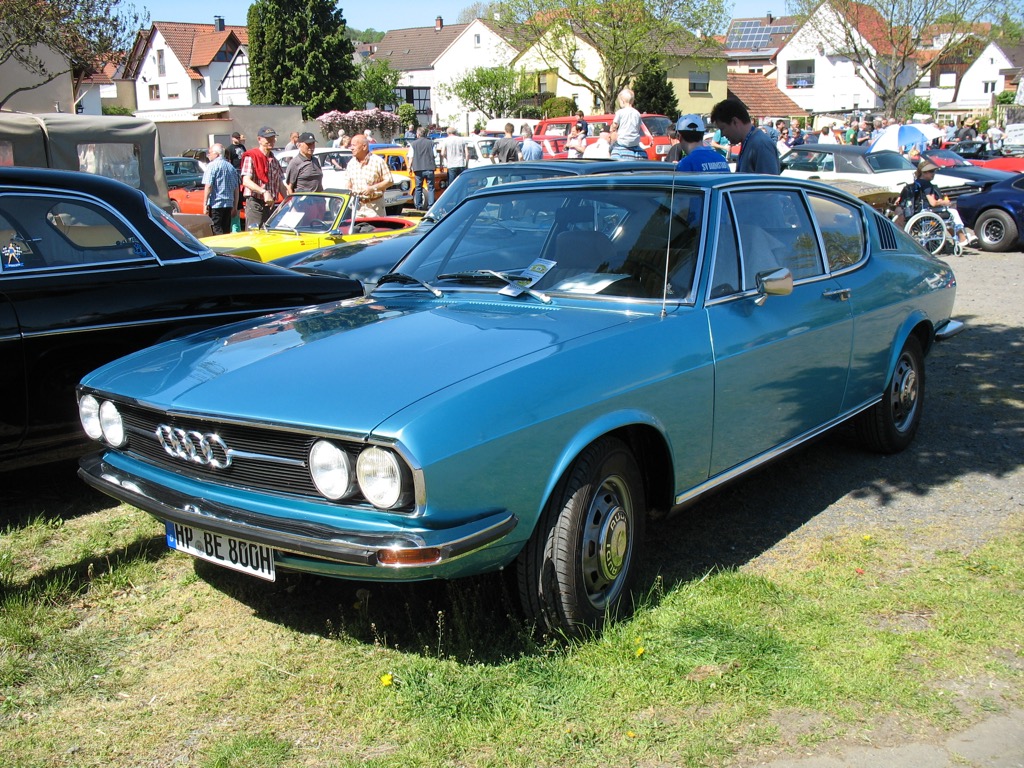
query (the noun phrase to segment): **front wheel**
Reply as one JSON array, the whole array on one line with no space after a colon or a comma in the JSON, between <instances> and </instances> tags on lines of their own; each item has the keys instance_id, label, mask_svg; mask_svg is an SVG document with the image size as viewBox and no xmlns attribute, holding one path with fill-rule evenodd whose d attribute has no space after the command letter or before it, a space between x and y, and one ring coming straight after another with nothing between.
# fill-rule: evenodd
<instances>
[{"instance_id":1,"label":"front wheel","mask_svg":"<svg viewBox=\"0 0 1024 768\"><path fill-rule=\"evenodd\" d=\"M537 620L540 628L572 638L585 636L588 632L600 630L607 618L626 613L631 606L627 600L639 557L644 528L646 509L642 478L633 454L623 442L615 438L605 437L588 446L577 458L548 501L537 527L516 564L521 599L528 616Z\"/></svg>"},{"instance_id":2,"label":"front wheel","mask_svg":"<svg viewBox=\"0 0 1024 768\"><path fill-rule=\"evenodd\" d=\"M881 401L857 417L856 425L859 438L869 449L882 453L897 453L908 447L915 437L922 415L925 390L925 371L923 354L920 343L912 334L906 341Z\"/></svg>"},{"instance_id":3,"label":"front wheel","mask_svg":"<svg viewBox=\"0 0 1024 768\"><path fill-rule=\"evenodd\" d=\"M909 218L905 226L905 231L924 248L934 255L938 255L945 247L947 237L945 221L938 215L930 211L923 211Z\"/></svg>"}]
</instances>

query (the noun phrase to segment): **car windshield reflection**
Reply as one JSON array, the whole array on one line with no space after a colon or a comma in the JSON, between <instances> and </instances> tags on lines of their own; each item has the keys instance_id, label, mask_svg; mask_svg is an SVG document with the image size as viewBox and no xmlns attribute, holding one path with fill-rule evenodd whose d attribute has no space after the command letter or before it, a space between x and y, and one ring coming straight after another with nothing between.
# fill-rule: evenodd
<instances>
[{"instance_id":1,"label":"car windshield reflection","mask_svg":"<svg viewBox=\"0 0 1024 768\"><path fill-rule=\"evenodd\" d=\"M283 230L291 232L325 233L335 228L337 223L349 207L349 196L334 194L329 196L314 194L300 194L291 196L285 199L268 221L265 228L269 230Z\"/></svg>"},{"instance_id":2,"label":"car windshield reflection","mask_svg":"<svg viewBox=\"0 0 1024 768\"><path fill-rule=\"evenodd\" d=\"M693 288L703 217L704 198L700 192L677 190L674 194L644 189L576 189L571 196L560 190L518 190L472 198L440 222L430 235L418 243L396 270L447 292L456 289L495 291L516 297L530 290L544 293L635 298L687 300ZM381 290L403 290L402 285L389 284Z\"/></svg>"}]
</instances>

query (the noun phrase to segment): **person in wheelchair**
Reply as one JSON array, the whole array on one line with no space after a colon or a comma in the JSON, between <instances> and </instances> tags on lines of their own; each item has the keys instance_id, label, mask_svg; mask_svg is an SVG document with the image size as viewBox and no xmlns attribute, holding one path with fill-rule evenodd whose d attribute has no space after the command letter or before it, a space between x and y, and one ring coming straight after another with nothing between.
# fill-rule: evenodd
<instances>
[{"instance_id":1,"label":"person in wheelchair","mask_svg":"<svg viewBox=\"0 0 1024 768\"><path fill-rule=\"evenodd\" d=\"M961 246L976 244L977 238L968 233L957 210L949 207L951 202L948 196L942 195L932 181L939 166L928 160L922 160L915 171L915 181L905 187L901 193L899 202L903 209L906 220L923 210L931 210L952 223L954 233Z\"/></svg>"}]
</instances>

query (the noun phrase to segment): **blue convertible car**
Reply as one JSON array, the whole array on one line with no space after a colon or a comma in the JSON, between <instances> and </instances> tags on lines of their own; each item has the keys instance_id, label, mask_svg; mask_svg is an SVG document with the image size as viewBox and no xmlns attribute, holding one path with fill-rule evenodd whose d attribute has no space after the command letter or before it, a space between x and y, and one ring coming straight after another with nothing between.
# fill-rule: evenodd
<instances>
[{"instance_id":1,"label":"blue convertible car","mask_svg":"<svg viewBox=\"0 0 1024 768\"><path fill-rule=\"evenodd\" d=\"M574 635L598 628L623 605L639 560L648 511L675 508L851 418L868 448L895 453L912 442L923 412L926 355L933 343L964 327L952 318L955 275L872 209L846 194L812 182L765 176L675 174L660 172L547 180L495 187L466 199L421 240L370 296L297 310L164 343L105 366L84 379L78 391L82 424L106 450L82 462L81 474L90 484L163 520L170 547L268 580L287 570L367 580L452 578L506 567L515 568L524 608L543 629Z\"/></svg>"}]
</instances>

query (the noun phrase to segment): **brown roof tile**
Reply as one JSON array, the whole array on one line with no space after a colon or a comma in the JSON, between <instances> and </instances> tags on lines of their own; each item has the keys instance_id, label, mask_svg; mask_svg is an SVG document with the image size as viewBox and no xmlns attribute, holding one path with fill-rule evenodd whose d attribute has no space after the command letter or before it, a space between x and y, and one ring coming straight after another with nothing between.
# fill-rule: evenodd
<instances>
[{"instance_id":1,"label":"brown roof tile","mask_svg":"<svg viewBox=\"0 0 1024 768\"><path fill-rule=\"evenodd\" d=\"M777 87L775 83L760 74L749 74L727 73L728 95L739 100L746 106L751 116L760 117L765 115L778 116L791 116L809 114Z\"/></svg>"},{"instance_id":2,"label":"brown roof tile","mask_svg":"<svg viewBox=\"0 0 1024 768\"><path fill-rule=\"evenodd\" d=\"M403 71L431 69L435 61L469 25L465 24L444 25L439 30L435 27L423 27L389 30L378 44L373 58L387 60L393 69Z\"/></svg>"},{"instance_id":3,"label":"brown roof tile","mask_svg":"<svg viewBox=\"0 0 1024 768\"><path fill-rule=\"evenodd\" d=\"M174 55L185 68L192 80L203 80L202 74L195 68L209 64L220 47L230 34L234 35L241 45L248 45L247 26L226 26L223 33L216 32L213 24L200 24L162 21L153 23L153 28L160 31ZM215 39L219 41L216 48L209 52L209 47Z\"/></svg>"}]
</instances>

